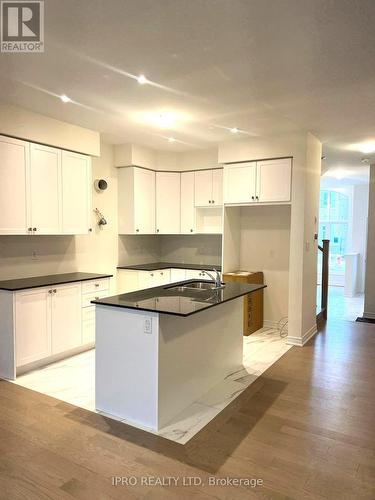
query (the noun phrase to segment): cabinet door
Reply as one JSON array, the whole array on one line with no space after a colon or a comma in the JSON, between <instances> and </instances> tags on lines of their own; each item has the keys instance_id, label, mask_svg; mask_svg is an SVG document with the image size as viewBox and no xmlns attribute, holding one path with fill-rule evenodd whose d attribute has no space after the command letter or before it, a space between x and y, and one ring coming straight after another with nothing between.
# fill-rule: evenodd
<instances>
[{"instance_id":1,"label":"cabinet door","mask_svg":"<svg viewBox=\"0 0 375 500\"><path fill-rule=\"evenodd\" d=\"M52 343L52 354L64 352L79 346L82 344L81 291L81 283L74 283L55 287L53 289L51 304Z\"/></svg>"},{"instance_id":2,"label":"cabinet door","mask_svg":"<svg viewBox=\"0 0 375 500\"><path fill-rule=\"evenodd\" d=\"M29 143L1 136L0 137L0 234L26 234L28 225L27 214L28 192L27 187L29 163Z\"/></svg>"},{"instance_id":3,"label":"cabinet door","mask_svg":"<svg viewBox=\"0 0 375 500\"><path fill-rule=\"evenodd\" d=\"M181 233L195 233L195 214L194 191L194 172L182 172L181 175Z\"/></svg>"},{"instance_id":4,"label":"cabinet door","mask_svg":"<svg viewBox=\"0 0 375 500\"><path fill-rule=\"evenodd\" d=\"M201 207L208 206L212 206L212 170L204 170L200 171L195 171L195 206Z\"/></svg>"},{"instance_id":5,"label":"cabinet door","mask_svg":"<svg viewBox=\"0 0 375 500\"><path fill-rule=\"evenodd\" d=\"M155 280L155 271L147 272L149 271L139 271L138 274L138 282L139 290L141 290L149 288L154 286Z\"/></svg>"},{"instance_id":6,"label":"cabinet door","mask_svg":"<svg viewBox=\"0 0 375 500\"><path fill-rule=\"evenodd\" d=\"M134 221L135 233L140 234L150 234L155 233L155 172L149 170L138 168L134 168Z\"/></svg>"},{"instance_id":7,"label":"cabinet door","mask_svg":"<svg viewBox=\"0 0 375 500\"><path fill-rule=\"evenodd\" d=\"M216 169L212 171L212 201L215 206L221 206L223 203L223 169Z\"/></svg>"},{"instance_id":8,"label":"cabinet door","mask_svg":"<svg viewBox=\"0 0 375 500\"><path fill-rule=\"evenodd\" d=\"M185 269L173 268L170 271L170 282L173 283L185 280L186 278L186 271Z\"/></svg>"},{"instance_id":9,"label":"cabinet door","mask_svg":"<svg viewBox=\"0 0 375 500\"><path fill-rule=\"evenodd\" d=\"M175 172L156 172L156 232L163 234L173 234L180 233L180 174Z\"/></svg>"},{"instance_id":10,"label":"cabinet door","mask_svg":"<svg viewBox=\"0 0 375 500\"><path fill-rule=\"evenodd\" d=\"M256 190L256 162L250 162L238 164L228 165L224 167L224 203L247 203L255 202Z\"/></svg>"},{"instance_id":11,"label":"cabinet door","mask_svg":"<svg viewBox=\"0 0 375 500\"><path fill-rule=\"evenodd\" d=\"M61 233L61 151L48 147L35 144L30 144L30 202L31 224L34 234L57 234Z\"/></svg>"},{"instance_id":12,"label":"cabinet door","mask_svg":"<svg viewBox=\"0 0 375 500\"><path fill-rule=\"evenodd\" d=\"M164 269L160 270L156 270L154 273L154 284L151 286L161 286L170 283L170 275L171 277L170 269Z\"/></svg>"},{"instance_id":13,"label":"cabinet door","mask_svg":"<svg viewBox=\"0 0 375 500\"><path fill-rule=\"evenodd\" d=\"M63 151L62 154L61 173L62 185L62 232L65 234L87 234L91 225L91 177L90 173L91 161L89 157L84 155Z\"/></svg>"},{"instance_id":14,"label":"cabinet door","mask_svg":"<svg viewBox=\"0 0 375 500\"><path fill-rule=\"evenodd\" d=\"M138 279L139 272L137 270L133 270L119 269L117 272L117 293L120 294L128 293L139 289L140 287Z\"/></svg>"},{"instance_id":15,"label":"cabinet door","mask_svg":"<svg viewBox=\"0 0 375 500\"><path fill-rule=\"evenodd\" d=\"M200 270L193 270L189 269L187 270L186 271L186 279L204 279L204 272ZM207 279L206 277L205 279Z\"/></svg>"},{"instance_id":16,"label":"cabinet door","mask_svg":"<svg viewBox=\"0 0 375 500\"><path fill-rule=\"evenodd\" d=\"M42 359L51 355L51 321L50 308L51 296L49 289L43 288L29 290L15 293L15 312L16 362L17 366L22 366Z\"/></svg>"},{"instance_id":17,"label":"cabinet door","mask_svg":"<svg viewBox=\"0 0 375 500\"><path fill-rule=\"evenodd\" d=\"M257 196L259 202L286 202L291 200L291 158L286 158L288 159L269 160L257 162Z\"/></svg>"}]
</instances>

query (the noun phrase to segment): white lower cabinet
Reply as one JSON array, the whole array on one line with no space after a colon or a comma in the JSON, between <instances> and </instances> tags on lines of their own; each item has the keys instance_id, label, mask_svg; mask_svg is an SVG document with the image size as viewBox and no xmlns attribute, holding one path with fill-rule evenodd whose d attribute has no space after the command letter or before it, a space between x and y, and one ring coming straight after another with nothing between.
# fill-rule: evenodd
<instances>
[{"instance_id":1,"label":"white lower cabinet","mask_svg":"<svg viewBox=\"0 0 375 500\"><path fill-rule=\"evenodd\" d=\"M86 346L91 347L95 341L95 306L90 302L97 298L101 298L109 295L109 278L103 278L82 282L70 283L62 285L25 290L14 293L14 324L13 328L15 337L16 367L23 367L32 363L47 361L54 356L71 352L78 348Z\"/></svg>"},{"instance_id":2,"label":"white lower cabinet","mask_svg":"<svg viewBox=\"0 0 375 500\"><path fill-rule=\"evenodd\" d=\"M73 349L80 346L82 342L81 324L82 320L81 316L82 312L81 301L81 283L73 283L53 288L51 296L51 327L52 349L52 355Z\"/></svg>"},{"instance_id":3,"label":"white lower cabinet","mask_svg":"<svg viewBox=\"0 0 375 500\"><path fill-rule=\"evenodd\" d=\"M28 290L15 293L15 326L16 366L22 366L28 364L43 358L48 357L51 353L51 296L47 287Z\"/></svg>"},{"instance_id":4,"label":"white lower cabinet","mask_svg":"<svg viewBox=\"0 0 375 500\"><path fill-rule=\"evenodd\" d=\"M166 284L170 284L190 279L212 280L205 270L201 270L177 268L169 268L150 271L118 269L118 288L117 293L129 293L134 291L141 290ZM208 271L215 275L214 271Z\"/></svg>"}]
</instances>

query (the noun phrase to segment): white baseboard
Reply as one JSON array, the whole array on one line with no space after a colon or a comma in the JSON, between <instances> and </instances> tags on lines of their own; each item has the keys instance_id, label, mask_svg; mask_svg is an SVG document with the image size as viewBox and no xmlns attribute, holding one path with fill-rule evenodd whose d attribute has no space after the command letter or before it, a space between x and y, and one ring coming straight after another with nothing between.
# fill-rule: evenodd
<instances>
[{"instance_id":1,"label":"white baseboard","mask_svg":"<svg viewBox=\"0 0 375 500\"><path fill-rule=\"evenodd\" d=\"M375 319L375 313L364 311L362 317L365 318L371 319Z\"/></svg>"},{"instance_id":2,"label":"white baseboard","mask_svg":"<svg viewBox=\"0 0 375 500\"><path fill-rule=\"evenodd\" d=\"M301 347L305 345L317 332L317 325L315 324L301 337L288 336L287 339L287 344L290 345L300 346Z\"/></svg>"}]
</instances>

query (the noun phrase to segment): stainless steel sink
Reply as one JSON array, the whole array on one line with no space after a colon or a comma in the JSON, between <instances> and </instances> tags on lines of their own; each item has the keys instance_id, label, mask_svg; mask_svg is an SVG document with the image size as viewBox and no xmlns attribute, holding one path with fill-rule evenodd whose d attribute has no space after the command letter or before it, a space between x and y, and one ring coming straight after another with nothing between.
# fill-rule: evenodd
<instances>
[{"instance_id":1,"label":"stainless steel sink","mask_svg":"<svg viewBox=\"0 0 375 500\"><path fill-rule=\"evenodd\" d=\"M219 289L217 288L214 282L200 281L195 281L197 282L185 283L187 284L172 286L168 287L168 289L176 289L179 291L190 290L203 291ZM224 284L223 286L220 288L223 288Z\"/></svg>"}]
</instances>

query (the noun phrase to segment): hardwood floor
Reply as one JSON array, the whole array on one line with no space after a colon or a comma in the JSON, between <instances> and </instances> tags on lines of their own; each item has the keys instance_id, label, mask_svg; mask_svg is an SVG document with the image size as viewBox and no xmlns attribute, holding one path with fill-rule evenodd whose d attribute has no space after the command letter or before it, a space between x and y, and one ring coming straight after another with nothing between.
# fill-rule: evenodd
<instances>
[{"instance_id":1,"label":"hardwood floor","mask_svg":"<svg viewBox=\"0 0 375 500\"><path fill-rule=\"evenodd\" d=\"M374 426L375 394L375 325L347 322L330 323L304 348L294 347L289 351L185 446L180 445L4 381L0 381L0 498L8 500L19 499L107 499L114 498L139 499L247 499L252 498L335 499L375 499L375 430ZM262 487L208 485L210 477L250 478L263 480ZM180 477L177 486L141 485L141 476ZM135 477L138 484L131 486L112 486L112 476ZM204 484L182 486L182 476L201 478Z\"/></svg>"}]
</instances>

